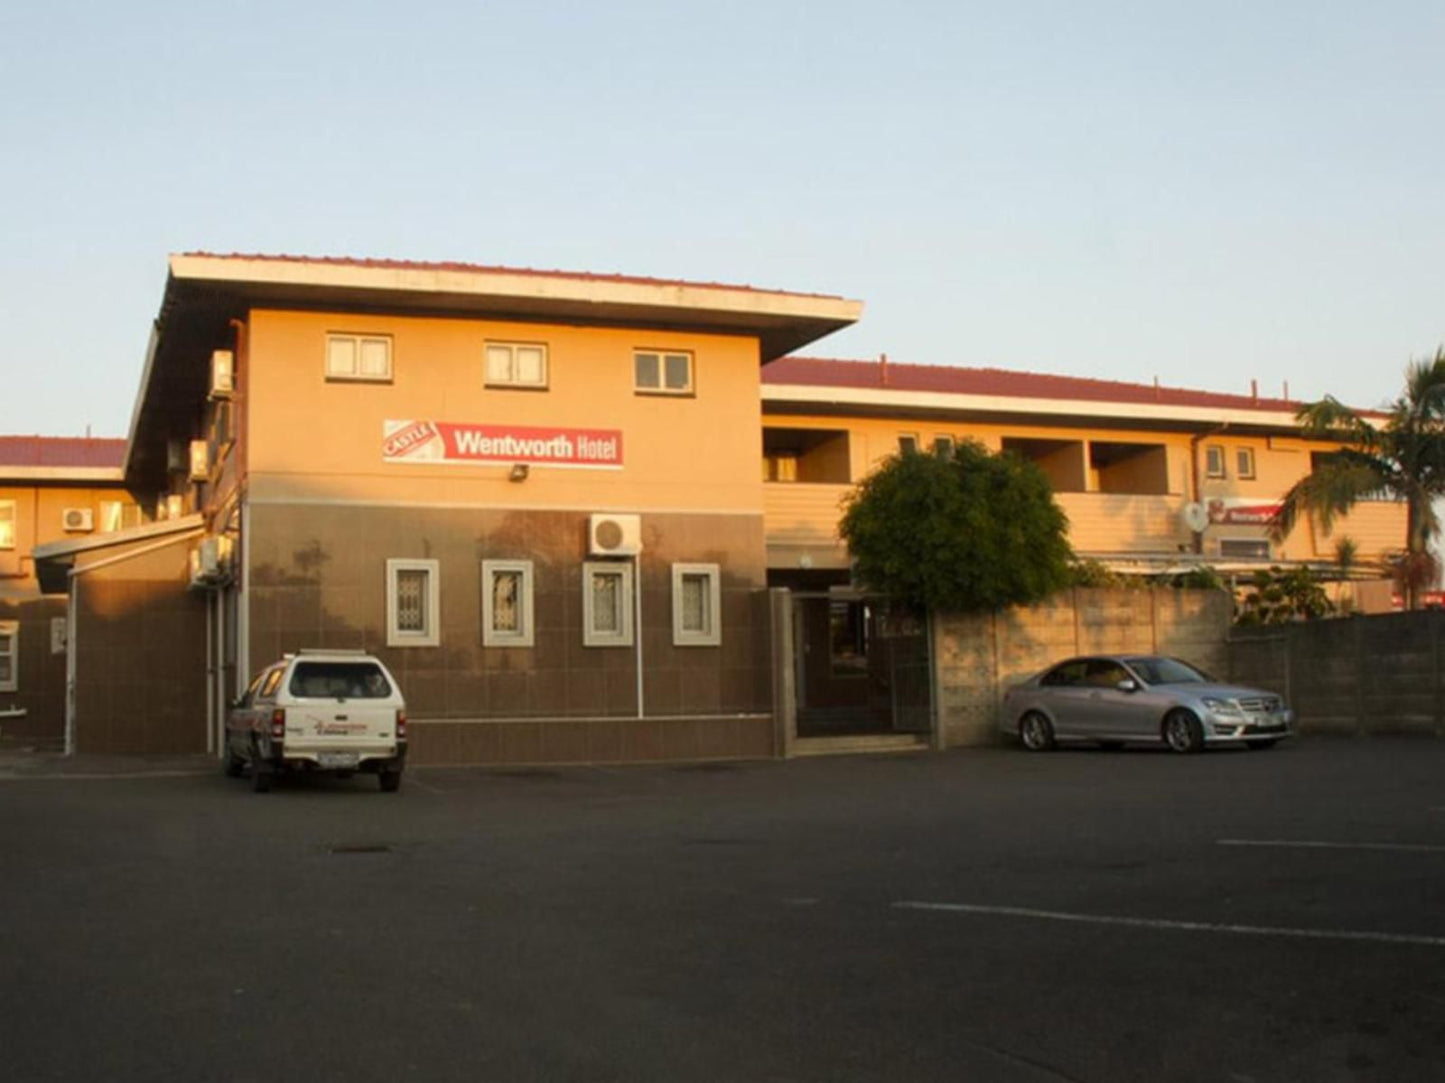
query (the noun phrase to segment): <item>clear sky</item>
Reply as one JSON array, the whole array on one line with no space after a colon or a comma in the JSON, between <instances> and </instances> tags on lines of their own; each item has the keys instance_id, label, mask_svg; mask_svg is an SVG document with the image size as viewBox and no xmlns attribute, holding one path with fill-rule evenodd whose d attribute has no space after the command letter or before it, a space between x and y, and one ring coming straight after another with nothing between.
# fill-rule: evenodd
<instances>
[{"instance_id":1,"label":"clear sky","mask_svg":"<svg viewBox=\"0 0 1445 1083\"><path fill-rule=\"evenodd\" d=\"M1239 392L1326 394L1368 407L1395 396L1404 364L1445 342L1445 11L1439 0L1209 2L720 2L328 2L45 2L6 4L0 18L0 432L125 435L170 251L200 250L445 260L720 281L846 295L867 303L861 324L810 348L817 355L1042 371Z\"/></svg>"}]
</instances>

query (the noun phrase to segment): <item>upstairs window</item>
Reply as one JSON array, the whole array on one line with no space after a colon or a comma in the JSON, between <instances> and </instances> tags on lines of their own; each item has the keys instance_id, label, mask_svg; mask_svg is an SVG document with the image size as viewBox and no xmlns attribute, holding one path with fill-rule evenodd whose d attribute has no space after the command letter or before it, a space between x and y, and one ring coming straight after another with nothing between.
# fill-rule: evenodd
<instances>
[{"instance_id":1,"label":"upstairs window","mask_svg":"<svg viewBox=\"0 0 1445 1083\"><path fill-rule=\"evenodd\" d=\"M16 502L12 500L0 500L0 550L7 549L14 549L16 545Z\"/></svg>"},{"instance_id":2,"label":"upstairs window","mask_svg":"<svg viewBox=\"0 0 1445 1083\"><path fill-rule=\"evenodd\" d=\"M1249 447L1241 447L1236 449L1236 472L1238 477L1242 479L1254 479L1256 475L1255 466L1255 456L1254 449Z\"/></svg>"},{"instance_id":3,"label":"upstairs window","mask_svg":"<svg viewBox=\"0 0 1445 1083\"><path fill-rule=\"evenodd\" d=\"M915 434L900 434L898 437L898 446L900 455L904 455L917 453L919 449L919 437Z\"/></svg>"},{"instance_id":4,"label":"upstairs window","mask_svg":"<svg viewBox=\"0 0 1445 1083\"><path fill-rule=\"evenodd\" d=\"M943 435L936 435L933 440L932 447L934 455L941 458L953 458L955 443L953 436Z\"/></svg>"},{"instance_id":5,"label":"upstairs window","mask_svg":"<svg viewBox=\"0 0 1445 1083\"><path fill-rule=\"evenodd\" d=\"M1223 445L1206 445L1206 476L1210 478L1222 478L1226 477L1225 452Z\"/></svg>"},{"instance_id":6,"label":"upstairs window","mask_svg":"<svg viewBox=\"0 0 1445 1083\"><path fill-rule=\"evenodd\" d=\"M488 342L485 347L485 385L491 387L515 387L545 389L548 385L547 349L545 345L520 343Z\"/></svg>"},{"instance_id":7,"label":"upstairs window","mask_svg":"<svg viewBox=\"0 0 1445 1083\"><path fill-rule=\"evenodd\" d=\"M333 333L327 335L326 375L327 379L388 382L392 380L392 342L389 336L364 335Z\"/></svg>"},{"instance_id":8,"label":"upstairs window","mask_svg":"<svg viewBox=\"0 0 1445 1083\"><path fill-rule=\"evenodd\" d=\"M435 646L439 644L439 562L435 560L388 559L386 563L387 575L387 645L392 647Z\"/></svg>"},{"instance_id":9,"label":"upstairs window","mask_svg":"<svg viewBox=\"0 0 1445 1083\"><path fill-rule=\"evenodd\" d=\"M680 563L672 565L673 642L675 646L720 646L720 570L717 564Z\"/></svg>"},{"instance_id":10,"label":"upstairs window","mask_svg":"<svg viewBox=\"0 0 1445 1083\"><path fill-rule=\"evenodd\" d=\"M694 392L693 358L690 353L672 352L636 351L634 355L635 389L640 393L680 395L690 395Z\"/></svg>"}]
</instances>

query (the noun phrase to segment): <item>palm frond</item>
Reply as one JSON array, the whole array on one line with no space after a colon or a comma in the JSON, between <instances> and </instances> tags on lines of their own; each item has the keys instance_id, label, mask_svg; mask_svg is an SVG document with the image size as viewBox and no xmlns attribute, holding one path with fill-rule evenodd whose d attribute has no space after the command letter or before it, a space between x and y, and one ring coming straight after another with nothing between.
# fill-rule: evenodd
<instances>
[{"instance_id":1,"label":"palm frond","mask_svg":"<svg viewBox=\"0 0 1445 1083\"><path fill-rule=\"evenodd\" d=\"M1353 449L1343 449L1328 457L1310 474L1297 481L1284 496L1269 525L1270 534L1278 541L1287 536L1302 517L1314 517L1327 532L1337 517L1346 513L1363 498L1382 491L1396 492L1395 470L1389 462Z\"/></svg>"},{"instance_id":2,"label":"palm frond","mask_svg":"<svg viewBox=\"0 0 1445 1083\"><path fill-rule=\"evenodd\" d=\"M1356 410L1327 395L1319 401L1302 405L1296 412L1296 419L1307 438L1340 440L1353 444L1372 447L1378 443L1379 434L1376 428Z\"/></svg>"}]
</instances>

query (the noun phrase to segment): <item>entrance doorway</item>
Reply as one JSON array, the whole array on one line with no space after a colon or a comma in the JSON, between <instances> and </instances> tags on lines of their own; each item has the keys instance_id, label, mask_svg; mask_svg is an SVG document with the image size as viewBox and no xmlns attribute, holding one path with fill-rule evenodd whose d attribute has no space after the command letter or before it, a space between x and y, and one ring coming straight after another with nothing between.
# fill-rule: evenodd
<instances>
[{"instance_id":1,"label":"entrance doorway","mask_svg":"<svg viewBox=\"0 0 1445 1083\"><path fill-rule=\"evenodd\" d=\"M932 727L931 665L925 616L884 598L835 588L824 592L800 592L792 594L792 631L794 647L797 735L801 738L887 734L928 734Z\"/></svg>"}]
</instances>

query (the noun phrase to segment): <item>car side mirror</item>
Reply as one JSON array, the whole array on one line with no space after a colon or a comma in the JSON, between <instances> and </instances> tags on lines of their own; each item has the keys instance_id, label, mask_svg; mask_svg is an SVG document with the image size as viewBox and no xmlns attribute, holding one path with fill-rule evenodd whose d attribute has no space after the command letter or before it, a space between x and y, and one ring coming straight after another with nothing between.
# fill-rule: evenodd
<instances>
[{"instance_id":1,"label":"car side mirror","mask_svg":"<svg viewBox=\"0 0 1445 1083\"><path fill-rule=\"evenodd\" d=\"M1117 690L1127 693L1137 692L1140 686L1137 681L1131 678L1126 678L1119 681L1116 685Z\"/></svg>"}]
</instances>

